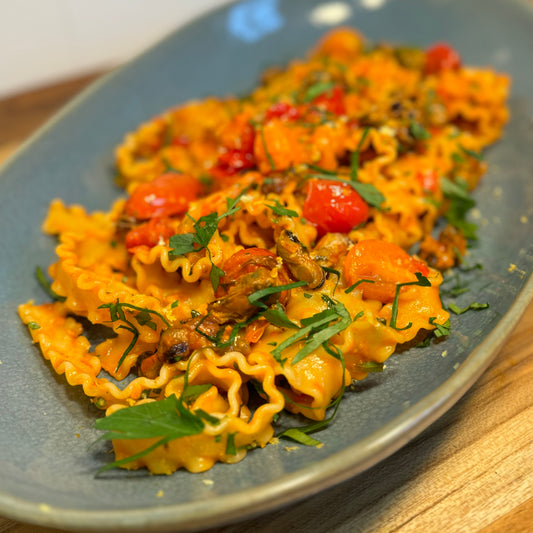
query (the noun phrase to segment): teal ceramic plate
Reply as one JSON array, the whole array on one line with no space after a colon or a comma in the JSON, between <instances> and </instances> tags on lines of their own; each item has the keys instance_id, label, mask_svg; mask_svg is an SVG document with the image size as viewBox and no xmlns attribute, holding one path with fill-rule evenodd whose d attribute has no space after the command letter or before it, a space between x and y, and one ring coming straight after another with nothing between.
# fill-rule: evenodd
<instances>
[{"instance_id":1,"label":"teal ceramic plate","mask_svg":"<svg viewBox=\"0 0 533 533\"><path fill-rule=\"evenodd\" d=\"M372 0L326 3L316 0L249 0L222 8L184 28L86 92L37 135L4 167L0 181L0 228L1 232L0 379L0 514L17 519L67 529L141 531L197 529L234 520L287 504L355 475L394 452L448 409L480 375L520 316L532 294L533 251L530 222L533 218L533 83L532 68L533 3L510 0ZM511 118L503 140L487 152L490 169L475 195L483 221L474 258L485 265L470 278L476 301L490 303L489 310L452 317L452 334L446 342L426 350L413 349L391 358L384 373L361 382L343 401L336 422L320 435L323 448L301 448L289 454L282 445L252 452L238 465L219 464L206 473L195 475L181 471L166 477L120 471L95 479L95 472L109 457L103 443L90 446L98 435L92 427L97 414L77 390L67 387L62 377L56 377L31 342L15 311L18 304L31 298L46 299L32 274L36 265L48 265L54 259L54 239L41 235L40 226L50 200L57 197L92 209L106 210L120 192L112 183L113 150L127 132L149 118L180 102L209 95L243 94L252 89L263 69L302 55L334 23L354 25L371 39L425 46L445 39L458 49L466 64L491 65L512 75Z\"/></svg>"}]
</instances>

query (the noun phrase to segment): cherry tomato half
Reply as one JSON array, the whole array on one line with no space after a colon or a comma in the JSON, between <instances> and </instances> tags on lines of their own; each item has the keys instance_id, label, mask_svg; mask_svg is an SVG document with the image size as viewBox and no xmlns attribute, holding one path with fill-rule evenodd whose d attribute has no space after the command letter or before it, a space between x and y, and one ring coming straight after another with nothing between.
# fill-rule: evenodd
<instances>
[{"instance_id":1,"label":"cherry tomato half","mask_svg":"<svg viewBox=\"0 0 533 533\"><path fill-rule=\"evenodd\" d=\"M362 279L370 279L373 283L361 283L360 288L365 299L371 299L380 301L384 303L391 303L394 299L397 283L404 283L418 280L414 273L419 272L426 277L429 273L429 268L423 261L411 256L396 244L380 240L370 239L358 242L349 251L344 262L344 275L348 284L351 285Z\"/></svg>"},{"instance_id":2,"label":"cherry tomato half","mask_svg":"<svg viewBox=\"0 0 533 533\"><path fill-rule=\"evenodd\" d=\"M330 90L326 91L318 96L312 101L313 105L337 116L346 114L346 108L344 102L345 92L341 87L335 86Z\"/></svg>"},{"instance_id":3,"label":"cherry tomato half","mask_svg":"<svg viewBox=\"0 0 533 533\"><path fill-rule=\"evenodd\" d=\"M143 223L129 231L126 235L125 241L126 247L129 251L138 246L143 246L153 247L157 245L161 239L168 239L175 233L174 230L169 223L169 219L159 219L155 218Z\"/></svg>"},{"instance_id":4,"label":"cherry tomato half","mask_svg":"<svg viewBox=\"0 0 533 533\"><path fill-rule=\"evenodd\" d=\"M437 74L444 70L453 70L461 67L461 59L458 53L449 45L445 43L437 43L426 51L426 60L424 70L426 74Z\"/></svg>"},{"instance_id":5,"label":"cherry tomato half","mask_svg":"<svg viewBox=\"0 0 533 533\"><path fill-rule=\"evenodd\" d=\"M299 118L300 112L298 108L294 106L284 102L277 102L268 108L265 113L265 119L266 121L270 120L274 118L278 118L286 120L295 120Z\"/></svg>"},{"instance_id":6,"label":"cherry tomato half","mask_svg":"<svg viewBox=\"0 0 533 533\"><path fill-rule=\"evenodd\" d=\"M125 208L126 214L140 220L147 220L152 218L177 215L185 213L191 201L195 200L203 192L203 186L200 181L189 175L169 172L161 175L150 182L141 184L135 189L126 203Z\"/></svg>"},{"instance_id":7,"label":"cherry tomato half","mask_svg":"<svg viewBox=\"0 0 533 533\"><path fill-rule=\"evenodd\" d=\"M357 192L348 185L328 180L310 179L307 185L307 195L303 207L303 216L317 227L319 237L329 232L346 233L368 219L369 213L369 207Z\"/></svg>"}]
</instances>

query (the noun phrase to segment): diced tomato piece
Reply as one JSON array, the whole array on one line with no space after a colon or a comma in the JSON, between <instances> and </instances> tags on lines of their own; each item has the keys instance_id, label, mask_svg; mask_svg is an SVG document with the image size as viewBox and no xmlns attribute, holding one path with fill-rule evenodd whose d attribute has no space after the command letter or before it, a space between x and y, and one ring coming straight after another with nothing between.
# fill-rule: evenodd
<instances>
[{"instance_id":1,"label":"diced tomato piece","mask_svg":"<svg viewBox=\"0 0 533 533\"><path fill-rule=\"evenodd\" d=\"M372 239L357 242L349 251L344 262L344 275L348 284L351 285L362 279L370 280L374 283L363 282L360 287L364 298L377 300L386 303L393 302L397 283L418 281L414 273L418 272L425 276L429 275L429 269L426 263L410 255L397 245L389 242Z\"/></svg>"},{"instance_id":2,"label":"diced tomato piece","mask_svg":"<svg viewBox=\"0 0 533 533\"><path fill-rule=\"evenodd\" d=\"M436 43L426 51L426 60L424 70L426 74L437 74L444 70L453 70L461 68L461 59L459 55L451 46L446 43Z\"/></svg>"},{"instance_id":3,"label":"diced tomato piece","mask_svg":"<svg viewBox=\"0 0 533 533\"><path fill-rule=\"evenodd\" d=\"M274 118L278 118L288 120L297 120L300 116L300 112L298 108L290 104L283 102L277 102L267 109L265 116L265 120L270 120Z\"/></svg>"},{"instance_id":4,"label":"diced tomato piece","mask_svg":"<svg viewBox=\"0 0 533 533\"><path fill-rule=\"evenodd\" d=\"M427 170L420 171L416 174L416 178L422 186L423 190L430 193L435 193L437 190L438 180L438 176L435 170L431 169L425 169Z\"/></svg>"},{"instance_id":5,"label":"diced tomato piece","mask_svg":"<svg viewBox=\"0 0 533 533\"><path fill-rule=\"evenodd\" d=\"M318 96L311 102L314 106L325 110L336 115L342 115L346 114L346 110L344 102L344 98L345 94L343 88L336 86Z\"/></svg>"},{"instance_id":6,"label":"diced tomato piece","mask_svg":"<svg viewBox=\"0 0 533 533\"><path fill-rule=\"evenodd\" d=\"M329 232L347 233L353 228L366 221L369 215L369 207L357 192L348 185L328 180L310 179L307 185L307 195L303 207L303 216L317 227L319 237Z\"/></svg>"},{"instance_id":7,"label":"diced tomato piece","mask_svg":"<svg viewBox=\"0 0 533 533\"><path fill-rule=\"evenodd\" d=\"M129 231L126 236L125 242L127 250L129 251L138 246L143 246L154 247L159 243L161 239L165 240L169 238L174 234L174 230L170 224L168 219L163 219L153 218L148 221L143 223Z\"/></svg>"},{"instance_id":8,"label":"diced tomato piece","mask_svg":"<svg viewBox=\"0 0 533 533\"><path fill-rule=\"evenodd\" d=\"M161 175L150 182L140 184L133 192L125 205L125 213L139 220L179 215L186 212L190 202L196 199L203 191L203 184L191 175L169 172Z\"/></svg>"},{"instance_id":9,"label":"diced tomato piece","mask_svg":"<svg viewBox=\"0 0 533 533\"><path fill-rule=\"evenodd\" d=\"M215 177L221 179L232 176L241 171L250 169L255 167L254 147L255 131L253 127L248 123L243 125L239 136L235 139L231 146L223 146L224 151L220 155L215 165L211 170L211 174Z\"/></svg>"}]
</instances>

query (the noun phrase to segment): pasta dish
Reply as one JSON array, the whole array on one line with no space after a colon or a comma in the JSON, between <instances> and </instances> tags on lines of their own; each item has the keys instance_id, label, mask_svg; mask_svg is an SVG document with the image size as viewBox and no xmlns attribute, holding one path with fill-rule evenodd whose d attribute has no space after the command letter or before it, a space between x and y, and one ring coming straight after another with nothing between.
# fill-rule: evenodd
<instances>
[{"instance_id":1,"label":"pasta dish","mask_svg":"<svg viewBox=\"0 0 533 533\"><path fill-rule=\"evenodd\" d=\"M217 461L232 463L242 460L249 450L267 445L275 437L284 436L305 445L320 446L318 430L332 421L347 386L371 373L384 371L384 362L400 348L430 343L449 334L449 307L444 307L439 294L444 272L461 263L477 231L467 214L474 202L470 194L487 168L481 150L498 139L508 116L506 100L510 79L492 70L463 66L458 53L442 42L425 50L368 42L353 29L339 29L326 35L305 59L265 71L257 88L247 96L194 100L167 111L130 132L116 151L117 180L127 194L113 203L108 212L89 213L82 207L53 200L42 229L58 238L57 261L38 275L53 299L40 305L31 301L19 307L19 313L46 360L72 386L78 386L105 415L95 425L112 444L116 460L103 467L148 468L152 473L169 474L182 467L192 472L206 471ZM292 426L280 433L276 424L282 411L294 413Z\"/></svg>"}]
</instances>

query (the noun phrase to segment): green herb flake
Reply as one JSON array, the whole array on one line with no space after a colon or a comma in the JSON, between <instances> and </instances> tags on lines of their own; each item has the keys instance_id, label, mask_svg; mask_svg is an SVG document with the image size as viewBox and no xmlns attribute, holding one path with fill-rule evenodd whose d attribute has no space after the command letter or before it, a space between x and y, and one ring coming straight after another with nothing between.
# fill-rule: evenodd
<instances>
[{"instance_id":1,"label":"green herb flake","mask_svg":"<svg viewBox=\"0 0 533 533\"><path fill-rule=\"evenodd\" d=\"M278 435L278 438L287 438L306 446L317 446L323 443L318 440L314 439L298 428L291 428L284 431Z\"/></svg>"},{"instance_id":2,"label":"green herb flake","mask_svg":"<svg viewBox=\"0 0 533 533\"><path fill-rule=\"evenodd\" d=\"M35 267L35 274L36 278L41 286L45 291L51 298L57 301L64 302L66 299L66 297L58 295L51 287L51 282L47 278L40 266Z\"/></svg>"},{"instance_id":3,"label":"green herb flake","mask_svg":"<svg viewBox=\"0 0 533 533\"><path fill-rule=\"evenodd\" d=\"M415 121L411 120L409 128L411 134L416 140L421 141L427 140L431 138L431 134L426 130L426 128L419 123Z\"/></svg>"},{"instance_id":4,"label":"green herb flake","mask_svg":"<svg viewBox=\"0 0 533 533\"><path fill-rule=\"evenodd\" d=\"M402 287L407 286L413 285L425 287L431 287L431 282L424 276L420 272L416 272L415 275L417 277L417 281L396 284L395 296L393 301L392 308L391 317L389 325L392 328L398 331L409 329L412 325L411 321L404 328L398 328L396 324L397 320L400 291Z\"/></svg>"},{"instance_id":5,"label":"green herb flake","mask_svg":"<svg viewBox=\"0 0 533 533\"><path fill-rule=\"evenodd\" d=\"M99 419L95 422L95 428L105 432L100 439L105 440L125 440L155 438L160 439L151 446L132 456L106 465L100 469L98 473L123 465L143 457L163 444L179 438L200 434L205 426L202 418L197 411L193 412L186 409L182 401L178 399L174 394L163 400L141 404L118 410L106 417Z\"/></svg>"},{"instance_id":6,"label":"green herb flake","mask_svg":"<svg viewBox=\"0 0 533 533\"><path fill-rule=\"evenodd\" d=\"M32 321L27 324L27 326L28 328L34 330L39 329L42 327L36 322Z\"/></svg>"},{"instance_id":7,"label":"green herb flake","mask_svg":"<svg viewBox=\"0 0 533 533\"><path fill-rule=\"evenodd\" d=\"M357 182L358 178L358 173L360 162L360 151L365 140L368 135L370 129L368 126L363 132L362 136L355 150L351 154L350 161L351 165L350 172L350 176L352 181Z\"/></svg>"},{"instance_id":8,"label":"green herb flake","mask_svg":"<svg viewBox=\"0 0 533 533\"><path fill-rule=\"evenodd\" d=\"M453 303L448 304L448 309L458 316L470 310L481 310L489 308L489 303L482 303L474 302L463 308L461 308Z\"/></svg>"},{"instance_id":9,"label":"green herb flake","mask_svg":"<svg viewBox=\"0 0 533 533\"><path fill-rule=\"evenodd\" d=\"M383 372L384 368L384 363L374 362L376 361L365 361L355 365L355 367L369 373L378 373Z\"/></svg>"},{"instance_id":10,"label":"green herb flake","mask_svg":"<svg viewBox=\"0 0 533 533\"><path fill-rule=\"evenodd\" d=\"M287 208L276 199L277 200L273 200L275 205L265 204L264 205L272 210L273 213L279 216L297 217L299 216L297 212L293 210Z\"/></svg>"},{"instance_id":11,"label":"green herb flake","mask_svg":"<svg viewBox=\"0 0 533 533\"><path fill-rule=\"evenodd\" d=\"M331 82L319 82L310 86L306 91L303 97L303 102L308 103L314 100L318 97L334 88L335 83Z\"/></svg>"},{"instance_id":12,"label":"green herb flake","mask_svg":"<svg viewBox=\"0 0 533 533\"><path fill-rule=\"evenodd\" d=\"M225 451L226 455L232 455L232 456L236 455L237 451L235 444L235 437L236 433L228 433L227 436L226 449Z\"/></svg>"},{"instance_id":13,"label":"green herb flake","mask_svg":"<svg viewBox=\"0 0 533 533\"><path fill-rule=\"evenodd\" d=\"M438 338L445 336L448 336L450 332L450 323L449 318L445 323L441 324L435 323L436 317L430 317L429 320L429 324L435 327L436 328L433 332L435 337Z\"/></svg>"}]
</instances>

